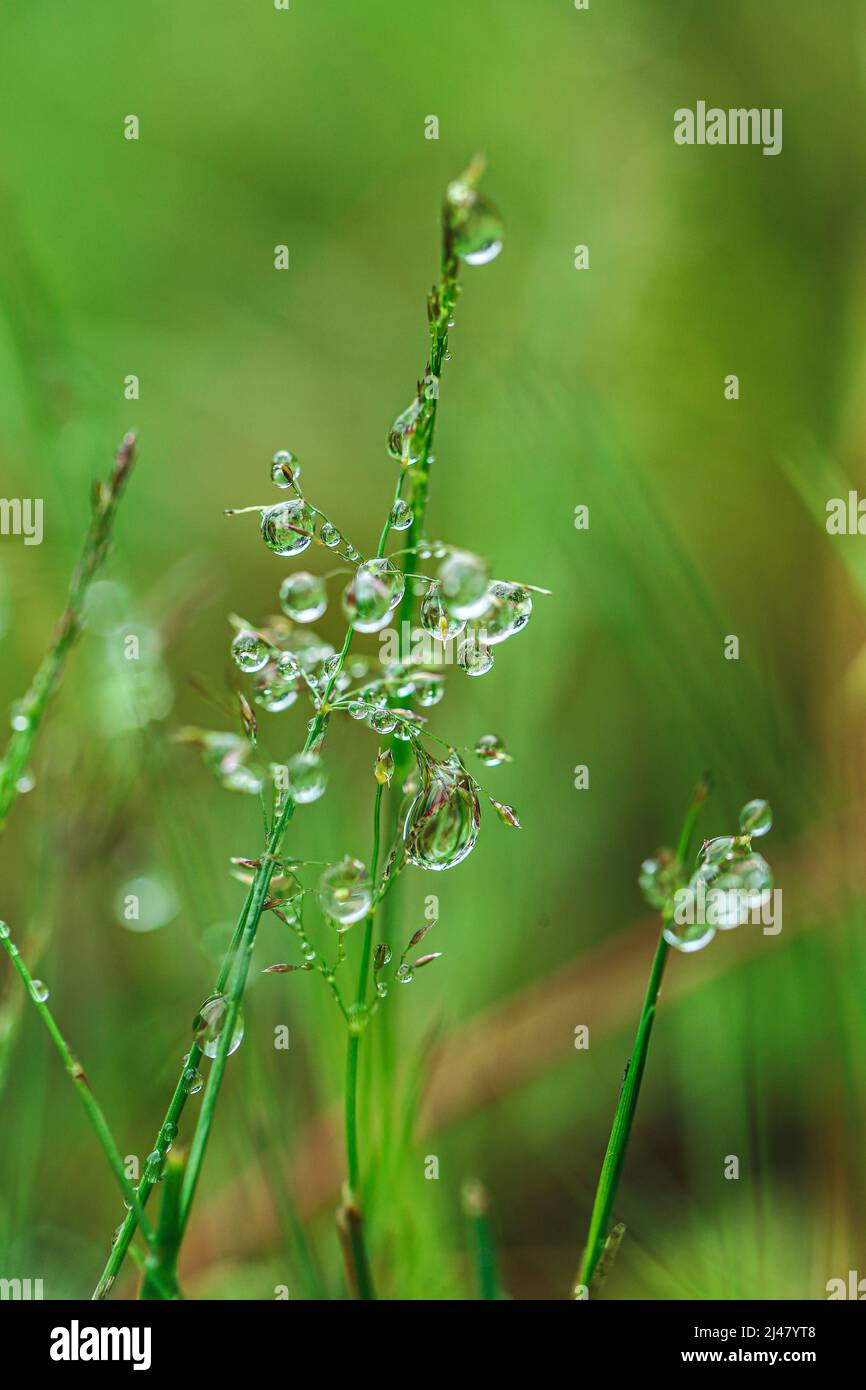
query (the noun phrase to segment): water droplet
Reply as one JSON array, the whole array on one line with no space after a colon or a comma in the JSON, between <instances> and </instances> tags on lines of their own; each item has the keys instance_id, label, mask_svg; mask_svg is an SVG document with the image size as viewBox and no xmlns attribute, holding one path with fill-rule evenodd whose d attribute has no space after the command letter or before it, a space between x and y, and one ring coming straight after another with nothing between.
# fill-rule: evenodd
<instances>
[{"instance_id":1,"label":"water droplet","mask_svg":"<svg viewBox=\"0 0 866 1390\"><path fill-rule=\"evenodd\" d=\"M404 662L392 661L386 664L384 670L384 678L390 690L394 692L398 697L403 698L413 694L415 687L414 675Z\"/></svg>"},{"instance_id":2,"label":"water droplet","mask_svg":"<svg viewBox=\"0 0 866 1390\"><path fill-rule=\"evenodd\" d=\"M530 592L522 586L494 580L487 588L488 604L479 618L479 627L482 631L483 639L487 645L496 645L523 629L527 624L532 612L532 600Z\"/></svg>"},{"instance_id":3,"label":"water droplet","mask_svg":"<svg viewBox=\"0 0 866 1390\"><path fill-rule=\"evenodd\" d=\"M761 855L737 848L718 864L698 869L689 886L696 892L699 881L705 885L705 915L714 925L726 931L744 923L753 912L757 912L770 901L774 882L771 869Z\"/></svg>"},{"instance_id":4,"label":"water droplet","mask_svg":"<svg viewBox=\"0 0 866 1390\"><path fill-rule=\"evenodd\" d=\"M489 766L496 766L506 761L511 761L502 741L497 735L488 734L480 737L475 746L475 753L485 763Z\"/></svg>"},{"instance_id":5,"label":"water droplet","mask_svg":"<svg viewBox=\"0 0 866 1390\"><path fill-rule=\"evenodd\" d=\"M30 770L27 770L18 777L15 784L19 794L26 794L33 790L35 786L35 778Z\"/></svg>"},{"instance_id":6,"label":"water droplet","mask_svg":"<svg viewBox=\"0 0 866 1390\"><path fill-rule=\"evenodd\" d=\"M286 577L280 586L279 595L280 604L285 614L296 622L303 623L311 622L323 615L327 607L327 588L323 577L300 571Z\"/></svg>"},{"instance_id":7,"label":"water droplet","mask_svg":"<svg viewBox=\"0 0 866 1390\"><path fill-rule=\"evenodd\" d=\"M438 572L438 583L442 604L451 617L466 620L479 616L489 605L488 591L489 573L489 564L480 557L467 551L452 550L443 561Z\"/></svg>"},{"instance_id":8,"label":"water droplet","mask_svg":"<svg viewBox=\"0 0 866 1390\"><path fill-rule=\"evenodd\" d=\"M331 549L338 547L341 543L343 539L342 534L331 522L327 521L322 524L320 531L320 538L325 546Z\"/></svg>"},{"instance_id":9,"label":"water droplet","mask_svg":"<svg viewBox=\"0 0 866 1390\"><path fill-rule=\"evenodd\" d=\"M657 856L643 860L638 877L638 884L648 904L656 909L663 909L669 903L681 880L680 867L673 852L669 850L660 850Z\"/></svg>"},{"instance_id":10,"label":"water droplet","mask_svg":"<svg viewBox=\"0 0 866 1390\"><path fill-rule=\"evenodd\" d=\"M193 1031L194 1037L204 1054L212 1059L216 1057L228 1012L229 1004L228 998L221 994L214 994L207 999L201 1007L193 1023ZM244 1029L242 1015L239 1010L228 1051L228 1055L234 1053L242 1041Z\"/></svg>"},{"instance_id":11,"label":"water droplet","mask_svg":"<svg viewBox=\"0 0 866 1390\"><path fill-rule=\"evenodd\" d=\"M145 1159L142 1177L150 1184L155 1184L160 1181L162 1177L165 1158L163 1153L158 1149L154 1149Z\"/></svg>"},{"instance_id":12,"label":"water droplet","mask_svg":"<svg viewBox=\"0 0 866 1390\"><path fill-rule=\"evenodd\" d=\"M320 877L317 896L323 913L337 925L337 929L342 932L367 915L372 901L372 890L367 870L362 861L346 856L337 863L326 869Z\"/></svg>"},{"instance_id":13,"label":"water droplet","mask_svg":"<svg viewBox=\"0 0 866 1390\"><path fill-rule=\"evenodd\" d=\"M287 765L290 790L294 800L299 804L307 804L318 800L324 793L327 781L326 769L319 756L312 752L302 752L292 756Z\"/></svg>"},{"instance_id":14,"label":"water droplet","mask_svg":"<svg viewBox=\"0 0 866 1390\"><path fill-rule=\"evenodd\" d=\"M29 728L30 724L29 716L22 712L20 708L20 702L17 702L12 708L10 719L11 728L16 732L24 732Z\"/></svg>"},{"instance_id":15,"label":"water droplet","mask_svg":"<svg viewBox=\"0 0 866 1390\"><path fill-rule=\"evenodd\" d=\"M234 638L231 647L231 654L236 664L243 673L250 674L259 672L267 665L270 653L267 642L260 635L248 630L241 630Z\"/></svg>"},{"instance_id":16,"label":"water droplet","mask_svg":"<svg viewBox=\"0 0 866 1390\"><path fill-rule=\"evenodd\" d=\"M421 457L420 425L423 411L422 403L416 398L395 420L387 436L387 446L390 456L406 466L416 463Z\"/></svg>"},{"instance_id":17,"label":"water droplet","mask_svg":"<svg viewBox=\"0 0 866 1390\"><path fill-rule=\"evenodd\" d=\"M664 926L663 935L668 944L685 953L695 952L703 948L712 941L716 933L716 927L700 922L680 924L672 920Z\"/></svg>"},{"instance_id":18,"label":"water droplet","mask_svg":"<svg viewBox=\"0 0 866 1390\"><path fill-rule=\"evenodd\" d=\"M30 991L34 999L38 1002L45 1002L49 997L50 990L43 981L38 979L32 979L30 985Z\"/></svg>"},{"instance_id":19,"label":"water droplet","mask_svg":"<svg viewBox=\"0 0 866 1390\"><path fill-rule=\"evenodd\" d=\"M169 1121L163 1125L158 1142L161 1148L166 1151L170 1150L178 1133L178 1127L176 1123Z\"/></svg>"},{"instance_id":20,"label":"water droplet","mask_svg":"<svg viewBox=\"0 0 866 1390\"><path fill-rule=\"evenodd\" d=\"M10 935L10 929L7 923L3 921L0 921L0 939L8 939Z\"/></svg>"},{"instance_id":21,"label":"water droplet","mask_svg":"<svg viewBox=\"0 0 866 1390\"><path fill-rule=\"evenodd\" d=\"M403 499L398 499L394 504L390 513L390 524L396 531L404 531L410 527L414 518L414 512L410 505Z\"/></svg>"},{"instance_id":22,"label":"water droplet","mask_svg":"<svg viewBox=\"0 0 866 1390\"><path fill-rule=\"evenodd\" d=\"M184 1071L182 1083L184 1092L188 1095L194 1095L199 1093L203 1089L204 1081L202 1074L197 1070L193 1068L188 1068Z\"/></svg>"},{"instance_id":23,"label":"water droplet","mask_svg":"<svg viewBox=\"0 0 866 1390\"><path fill-rule=\"evenodd\" d=\"M455 253L468 264L474 266L486 264L497 256L501 250L504 232L501 217L492 204L469 183L459 179L450 184L447 191L447 204Z\"/></svg>"},{"instance_id":24,"label":"water droplet","mask_svg":"<svg viewBox=\"0 0 866 1390\"><path fill-rule=\"evenodd\" d=\"M394 712L387 707L376 707L369 716L369 725L375 731L383 735L391 733L397 724L397 718Z\"/></svg>"},{"instance_id":25,"label":"water droplet","mask_svg":"<svg viewBox=\"0 0 866 1390\"><path fill-rule=\"evenodd\" d=\"M494 661L493 653L483 642L478 639L477 634L473 632L459 644L457 655L457 663L469 676L479 676L485 674L492 668Z\"/></svg>"},{"instance_id":26,"label":"water droplet","mask_svg":"<svg viewBox=\"0 0 866 1390\"><path fill-rule=\"evenodd\" d=\"M705 842L700 853L700 857L703 864L712 865L719 863L734 849L736 843L734 837L726 836L715 838Z\"/></svg>"},{"instance_id":27,"label":"water droplet","mask_svg":"<svg viewBox=\"0 0 866 1390\"><path fill-rule=\"evenodd\" d=\"M407 811L403 828L403 838L408 860L421 868L440 871L456 866L470 853L476 842L480 823L480 807L473 783L466 770L455 756L444 763L425 754L419 766L420 788Z\"/></svg>"},{"instance_id":28,"label":"water droplet","mask_svg":"<svg viewBox=\"0 0 866 1390\"><path fill-rule=\"evenodd\" d=\"M756 799L748 802L741 810L739 820L740 827L744 834L754 837L764 836L772 827L772 812L768 802L761 799Z\"/></svg>"},{"instance_id":29,"label":"water droplet","mask_svg":"<svg viewBox=\"0 0 866 1390\"><path fill-rule=\"evenodd\" d=\"M270 507L261 516L261 532L267 546L280 556L298 555L309 547L315 530L315 515L307 502L300 498L293 498Z\"/></svg>"},{"instance_id":30,"label":"water droplet","mask_svg":"<svg viewBox=\"0 0 866 1390\"><path fill-rule=\"evenodd\" d=\"M419 704L424 707L431 707L437 705L442 699L445 693L445 680L443 676L429 673L419 673L414 677L415 697Z\"/></svg>"},{"instance_id":31,"label":"water droplet","mask_svg":"<svg viewBox=\"0 0 866 1390\"><path fill-rule=\"evenodd\" d=\"M270 667L258 676L254 686L254 702L269 713L278 713L290 707L296 702L298 695L298 677L284 670L278 663L276 668Z\"/></svg>"},{"instance_id":32,"label":"water droplet","mask_svg":"<svg viewBox=\"0 0 866 1390\"><path fill-rule=\"evenodd\" d=\"M251 745L246 739L236 734L209 730L203 737L204 742L202 754L204 760L226 789L249 794L259 794L263 785L263 776L246 764L252 753Z\"/></svg>"},{"instance_id":33,"label":"water droplet","mask_svg":"<svg viewBox=\"0 0 866 1390\"><path fill-rule=\"evenodd\" d=\"M462 633L466 625L465 621L448 614L443 606L437 585L433 584L427 591L422 601L420 609L420 621L423 628L430 636L443 643L452 640Z\"/></svg>"},{"instance_id":34,"label":"water droplet","mask_svg":"<svg viewBox=\"0 0 866 1390\"><path fill-rule=\"evenodd\" d=\"M412 969L409 964L401 964L395 972L395 979L398 983L402 984L411 983L414 977Z\"/></svg>"},{"instance_id":35,"label":"water droplet","mask_svg":"<svg viewBox=\"0 0 866 1390\"><path fill-rule=\"evenodd\" d=\"M367 705L362 700L354 700L349 703L348 708L348 712L352 718L359 721L366 718L368 711Z\"/></svg>"},{"instance_id":36,"label":"water droplet","mask_svg":"<svg viewBox=\"0 0 866 1390\"><path fill-rule=\"evenodd\" d=\"M115 918L119 925L130 931L146 933L163 927L177 916L180 905L175 889L169 880L158 874L139 876L122 884L118 890L114 902Z\"/></svg>"},{"instance_id":37,"label":"water droplet","mask_svg":"<svg viewBox=\"0 0 866 1390\"><path fill-rule=\"evenodd\" d=\"M347 618L358 631L368 633L379 631L387 622L389 615L401 601L406 583L401 571L386 559L373 559L360 566L343 594L343 610Z\"/></svg>"},{"instance_id":38,"label":"water droplet","mask_svg":"<svg viewBox=\"0 0 866 1390\"><path fill-rule=\"evenodd\" d=\"M381 943L375 948L374 959L374 972L378 972L388 964L392 958L392 952L390 947L385 943Z\"/></svg>"},{"instance_id":39,"label":"water droplet","mask_svg":"<svg viewBox=\"0 0 866 1390\"><path fill-rule=\"evenodd\" d=\"M271 468L271 481L280 488L289 488L301 475L301 465L297 458L290 450L280 450L273 457Z\"/></svg>"},{"instance_id":40,"label":"water droplet","mask_svg":"<svg viewBox=\"0 0 866 1390\"><path fill-rule=\"evenodd\" d=\"M402 742L409 742L412 737L413 731L417 731L423 721L421 717L409 711L400 711L398 715L397 723L393 732L395 737Z\"/></svg>"}]
</instances>

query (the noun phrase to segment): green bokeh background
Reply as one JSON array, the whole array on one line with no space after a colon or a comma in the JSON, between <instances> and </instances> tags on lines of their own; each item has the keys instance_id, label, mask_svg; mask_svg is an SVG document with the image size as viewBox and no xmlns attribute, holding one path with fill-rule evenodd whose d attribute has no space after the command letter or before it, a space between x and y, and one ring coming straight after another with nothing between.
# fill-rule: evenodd
<instances>
[{"instance_id":1,"label":"green bokeh background","mask_svg":"<svg viewBox=\"0 0 866 1390\"><path fill-rule=\"evenodd\" d=\"M864 882L861 846L866 649L863 538L826 535L824 503L863 483L865 16L861 6L671 0L459 4L244 3L97 0L71 16L56 0L6 4L0 24L0 492L45 498L45 543L0 537L0 698L21 695L45 647L86 525L89 486L126 428L139 431L140 455L87 639L75 653L36 752L34 782L0 841L2 904L128 1154L147 1153L241 898L226 861L259 849L257 804L222 790L171 734L182 724L228 725L187 681L194 672L223 700L230 686L227 612L263 618L288 567L261 545L253 518L224 519L224 507L269 500L268 461L279 446L299 454L306 493L364 550L374 547L395 483L383 436L423 368L425 293L436 272L441 191L477 150L489 159L485 186L506 220L506 250L490 267L468 269L442 388L429 534L489 555L496 573L553 589L484 680L454 679L430 726L459 745L496 730L515 759L486 779L522 816L519 836L487 817L472 858L431 885L415 870L400 890L400 939L420 925L425 893L440 895L439 962L392 1001L400 1084L443 1043L460 1082L461 1038L490 1039L495 1088L468 1078L469 1105L386 1166L367 1143L370 1219L381 1290L392 1297L470 1297L474 1283L459 1190L469 1176L486 1183L506 1290L519 1299L568 1295L656 934L634 883L641 858L675 836L692 783L705 766L716 776L706 833L730 830L745 799L766 795L776 811L767 851L784 894L784 932L771 938L746 927L671 963L617 1212L628 1228L606 1297L824 1298L826 1280L864 1269ZM255 977L247 1003L245 1043L231 1062L193 1221L184 1288L191 1297L343 1296L330 1193L311 1202L290 1160L340 1093L343 1039L333 1003L315 977ZM47 1296L89 1296L123 1209L90 1131L10 968L0 965L3 1091L0 1166L0 1276L44 1277ZM375 734L346 721L331 730L328 795L293 822L292 851L318 859L368 855ZM676 147L672 112L696 103L784 108L784 149ZM142 875L176 897L177 911L157 932L131 933L118 924L117 895ZM564 990L575 995L554 1043L500 1024ZM303 711L262 717L267 747L283 760L304 741ZM303 1210L316 1278L286 1229L290 1203ZM140 635L144 657L131 686L118 632ZM271 1195L280 1213L246 1238L249 1208ZM286 955L274 922L262 928L261 964ZM376 1068L364 1074L373 1127L379 1102ZM277 1023L291 1027L289 1053L271 1047ZM338 603L319 630L343 637ZM285 243L291 269L273 270L274 245ZM140 140L122 138L128 113L140 117ZM140 377L141 400L124 400L127 374ZM573 789L575 765L590 767L589 790ZM574 270L575 245L590 247L590 269ZM574 530L576 505L589 505L590 530ZM740 660L723 659L726 635L739 636ZM724 399L727 374L740 376L740 400ZM590 1026L590 1050L574 1050L577 1025ZM740 1156L739 1181L722 1176L728 1154ZM427 1155L439 1157L439 1181L424 1179Z\"/></svg>"}]
</instances>

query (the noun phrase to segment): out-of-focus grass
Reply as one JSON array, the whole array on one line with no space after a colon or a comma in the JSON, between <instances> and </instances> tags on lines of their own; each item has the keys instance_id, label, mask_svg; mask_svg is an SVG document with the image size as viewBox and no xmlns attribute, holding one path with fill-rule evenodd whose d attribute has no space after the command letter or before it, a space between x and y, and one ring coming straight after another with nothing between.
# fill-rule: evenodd
<instances>
[{"instance_id":1,"label":"out-of-focus grass","mask_svg":"<svg viewBox=\"0 0 866 1390\"><path fill-rule=\"evenodd\" d=\"M92 7L64 32L47 5L5 13L0 46L0 246L0 493L45 497L46 541L39 549L0 539L0 696L6 704L26 685L54 620L87 518L87 484L116 436L136 425L142 458L120 525L105 618L77 653L2 849L3 917L39 943L56 1013L92 1078L124 1151L144 1156L239 899L226 860L258 848L258 808L218 791L188 753L165 741L175 724L219 719L185 683L193 670L224 689L230 609L254 615L272 611L283 569L243 519L225 522L222 507L268 497L267 460L280 445L300 454L307 492L363 545L376 535L393 485L383 434L410 394L436 252L435 204L447 179L480 147L508 230L502 258L469 280L443 396L430 510L430 533L490 553L496 566L554 589L484 681L454 682L434 728L462 744L493 728L515 758L488 778L522 813L520 841L489 820L471 860L438 883L442 960L399 995L399 1057L407 1063L437 1013L444 1034L621 933L641 910L634 884L639 859L673 833L684 793L707 764L720 785L706 831L725 825L748 794L773 802L779 855L860 796L864 718L855 665L865 640L862 603L841 548L819 528L825 460L853 488L863 480L862 150L850 113L862 108L863 14L846 0L806 30L783 4L624 3L615 10L440 4L435 20L400 6L294 5L288 13L191 3ZM617 1208L629 1228L607 1296L812 1296L863 1257L857 1100L864 1043L862 897L855 838L843 844L832 913L804 937L764 939L760 952L660 1011L635 1140ZM441 1178L425 1181L421 1146L382 1185L374 1219L390 1293L459 1297L473 1288L459 1203L462 1179L478 1174L492 1193L506 1279L516 1297L564 1294L573 1275L631 1025L576 1053L568 1035L555 1068L432 1138ZM32 1019L20 1012L3 975L5 1143L0 1154L0 1247L4 1272L44 1273L50 1293L88 1293L119 1215L112 1185ZM254 1197L274 1177L255 1170L239 1119L253 1112L289 1149L339 1093L342 1040L317 979L256 978L203 1183L201 1221L239 1170ZM334 730L330 795L294 823L298 854L367 853L371 734ZM698 99L784 107L785 151L678 149L671 139L673 109ZM295 1245L276 1228L260 1249L194 1276L202 1295L270 1296L275 1283L314 1293ZM151 935L124 931L114 906L124 884L144 874L172 887L178 912ZM147 667L130 693L108 632L114 624L146 637ZM321 1211L309 1234L325 1289L342 1289L329 1212ZM283 755L301 744L300 712L262 718L272 750ZM428 883L416 874L402 894L402 935L417 927ZM262 964L284 954L276 922L260 943ZM720 1178L724 1153L741 1155L739 1183ZM275 243L290 245L291 271L272 271ZM140 142L121 139L127 112L141 116ZM572 269L575 243L590 245L591 271ZM725 634L740 635L740 662L722 660ZM724 375L740 374L740 402L723 400ZM288 1054L270 1046L278 1022L292 1029ZM141 376L141 401L122 399L127 373ZM590 791L573 790L575 764L590 766ZM439 114L440 141L423 140L426 113ZM590 531L572 527L578 502L590 505Z\"/></svg>"}]
</instances>

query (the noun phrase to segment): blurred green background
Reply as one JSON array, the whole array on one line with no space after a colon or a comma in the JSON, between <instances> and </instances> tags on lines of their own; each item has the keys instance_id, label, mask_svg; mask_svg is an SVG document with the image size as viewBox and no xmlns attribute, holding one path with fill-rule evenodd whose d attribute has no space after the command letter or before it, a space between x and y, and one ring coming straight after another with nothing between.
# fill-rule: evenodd
<instances>
[{"instance_id":1,"label":"blurred green background","mask_svg":"<svg viewBox=\"0 0 866 1390\"><path fill-rule=\"evenodd\" d=\"M488 1187L504 1285L514 1298L564 1298L573 1278L656 935L635 884L641 858L675 837L691 785L706 766L717 778L705 833L728 832L748 797L767 796L776 813L766 852L785 896L783 934L723 933L701 956L671 959L617 1211L628 1230L606 1297L824 1298L826 1281L865 1267L863 737L866 700L865 541L824 533L824 502L864 483L864 90L866 19L862 6L667 0L458 4L245 3L100 0L70 15L56 0L5 4L0 22L0 492L45 498L45 543L0 537L0 699L6 708L24 690L48 641L87 522L89 486L128 427L139 431L140 455L90 620L37 747L32 787L0 841L1 906L109 1116L123 1154L147 1154L242 897L227 859L259 851L259 806L219 788L192 752L169 741L180 724L229 725L188 683L195 673L224 701L230 684L228 611L263 620L289 567L262 546L253 518L224 519L224 507L271 500L268 463L277 447L300 456L306 493L366 551L375 545L395 484L384 435L424 365L426 292L436 273L441 192L477 150L489 158L485 187L506 220L505 251L489 268L467 270L442 391L428 532L490 556L495 573L553 589L484 680L453 679L430 727L458 744L497 731L515 759L485 779L523 818L519 838L487 815L472 858L445 877L410 871L399 889L399 939L421 924L425 894L439 895L438 962L392 1000L399 1114L413 1085L421 1096L419 1121L389 1161L377 1158L377 1043L367 1049L365 1153L374 1256L382 1293L406 1298L472 1297L474 1276L459 1191L472 1176ZM343 1158L329 1117L342 1088L343 1029L317 977L254 975L246 1003L246 1040L230 1063L181 1273L190 1297L344 1296L333 1222ZM8 964L0 964L0 1275L44 1278L46 1297L89 1297L123 1208L82 1112ZM319 859L368 855L375 733L344 720L331 727L328 796L294 819L291 852ZM784 153L674 145L673 111L696 103L784 108ZM282 760L303 743L305 711L261 717L266 746ZM137 878L160 926L147 934L123 927L117 902ZM256 961L285 959L285 929L266 921ZM332 642L344 631L337 602L317 627ZM130 631L143 640L134 675L120 645ZM274 271L273 246L285 243L291 269ZM723 659L726 635L739 635L740 661ZM140 117L140 140L122 138L127 114ZM590 767L589 790L573 789L575 765ZM272 1047L279 1023L290 1026L289 1052ZM740 376L740 400L724 399L727 374ZM590 1026L590 1050L574 1050L577 1025ZM590 269L574 269L575 245L589 246ZM590 506L589 531L573 527L579 503ZM141 399L124 399L124 378L136 374ZM729 1154L740 1157L739 1181L723 1178Z\"/></svg>"}]
</instances>

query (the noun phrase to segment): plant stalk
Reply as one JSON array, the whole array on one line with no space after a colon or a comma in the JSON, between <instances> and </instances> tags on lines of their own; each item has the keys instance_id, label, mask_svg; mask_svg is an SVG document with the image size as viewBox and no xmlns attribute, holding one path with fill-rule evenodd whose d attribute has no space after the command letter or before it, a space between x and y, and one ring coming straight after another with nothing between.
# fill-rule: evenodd
<instances>
[{"instance_id":1,"label":"plant stalk","mask_svg":"<svg viewBox=\"0 0 866 1390\"><path fill-rule=\"evenodd\" d=\"M136 1211L143 1234L150 1243L154 1240L154 1233L143 1211L139 1196L126 1175L123 1159L114 1140L104 1114L91 1089L86 1075L80 1063L70 1050L49 1007L34 988L34 980L3 923L6 934L0 936L0 941L22 981L36 1009L43 1021L63 1061L67 1073L84 1108L92 1127L121 1188L125 1200L131 1210Z\"/></svg>"},{"instance_id":2,"label":"plant stalk","mask_svg":"<svg viewBox=\"0 0 866 1390\"><path fill-rule=\"evenodd\" d=\"M354 1015L350 1018L347 1045L345 1093L345 1136L347 1167L347 1177L343 1203L338 1213L338 1223L344 1239L344 1250L349 1268L350 1283L358 1298L364 1300L376 1299L365 1244L362 1212L360 1205L360 1176L357 1091L361 1033L366 1023L364 1012L370 963L375 907L365 919ZM381 806L383 787L381 783L376 787L373 818L373 845L370 870L371 883L375 886L379 855Z\"/></svg>"},{"instance_id":3,"label":"plant stalk","mask_svg":"<svg viewBox=\"0 0 866 1390\"><path fill-rule=\"evenodd\" d=\"M660 935L653 960L635 1040L623 1080L596 1192L587 1239L575 1288L575 1296L584 1289L590 1291L592 1279L603 1253L641 1087L656 1008L669 948L664 936ZM709 792L709 780L706 776L695 789L685 817L677 849L677 856L681 865L685 865L696 820Z\"/></svg>"},{"instance_id":4,"label":"plant stalk","mask_svg":"<svg viewBox=\"0 0 866 1390\"><path fill-rule=\"evenodd\" d=\"M230 1006L233 1023L224 1026L199 1118L199 1126L204 1115L205 1121L197 1146L198 1125L190 1150L190 1157L185 1180L187 1200L183 1210L183 1223L185 1227L207 1142L225 1066L225 1057L217 1070L220 1052L225 1044L226 1056L247 975L252 947L270 881L281 846L284 832L293 808L292 799L288 799L268 841L268 854L262 858L247 896L218 975L213 993L224 994L247 933L245 949L247 957L242 977L238 977L239 989L236 1007ZM135 1211L129 1211L119 1231L100 1279L92 1296L95 1301L107 1297L122 1265L135 1229L137 1220ZM163 1134L169 1126L174 1133L186 1104L189 1094L184 1085L184 1073L190 1069L195 1070L204 1054L198 1044L194 1043L184 1063L155 1145L156 1150L165 1153ZM304 746L305 752L318 745L326 726L328 705L351 645L354 629L350 626L347 631L336 667L330 678L324 694L321 707L313 722ZM147 1201L154 1185L143 1177L138 1188L142 1207ZM217 1080L212 1079L216 1068Z\"/></svg>"},{"instance_id":5,"label":"plant stalk","mask_svg":"<svg viewBox=\"0 0 866 1390\"><path fill-rule=\"evenodd\" d=\"M0 832L3 828L19 792L19 783L29 764L33 746L48 703L59 682L68 652L82 634L84 623L84 603L89 586L106 557L119 504L135 459L135 435L127 432L116 453L115 466L107 483L95 481L92 498L93 513L80 558L70 581L66 607L57 625L50 645L26 693L17 704L14 727L0 763Z\"/></svg>"}]
</instances>

